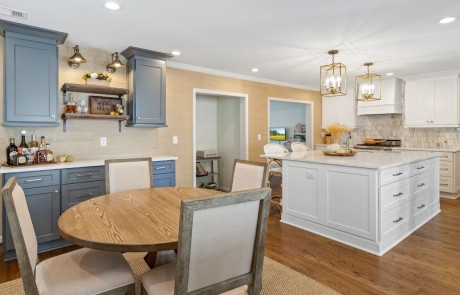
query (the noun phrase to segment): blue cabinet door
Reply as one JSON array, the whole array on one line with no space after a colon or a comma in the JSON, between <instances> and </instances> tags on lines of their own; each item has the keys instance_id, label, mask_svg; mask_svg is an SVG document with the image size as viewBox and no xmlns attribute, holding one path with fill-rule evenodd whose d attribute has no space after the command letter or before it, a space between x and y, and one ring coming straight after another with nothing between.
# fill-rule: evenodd
<instances>
[{"instance_id":1,"label":"blue cabinet door","mask_svg":"<svg viewBox=\"0 0 460 295\"><path fill-rule=\"evenodd\" d=\"M176 187L175 170L175 160L168 160L166 161L156 161L152 163L153 183L153 187Z\"/></svg>"},{"instance_id":2,"label":"blue cabinet door","mask_svg":"<svg viewBox=\"0 0 460 295\"><path fill-rule=\"evenodd\" d=\"M6 32L5 44L4 89L4 125L7 126L32 125L39 125L50 126L58 125L58 79L57 74L58 70L56 41L22 34Z\"/></svg>"},{"instance_id":3,"label":"blue cabinet door","mask_svg":"<svg viewBox=\"0 0 460 295\"><path fill-rule=\"evenodd\" d=\"M127 72L128 76L128 81L130 92L128 96L128 110L130 117L127 125L152 126L164 126L166 123L166 103L165 80L166 69L164 61L147 58L145 57L135 56L129 59Z\"/></svg>"}]
</instances>

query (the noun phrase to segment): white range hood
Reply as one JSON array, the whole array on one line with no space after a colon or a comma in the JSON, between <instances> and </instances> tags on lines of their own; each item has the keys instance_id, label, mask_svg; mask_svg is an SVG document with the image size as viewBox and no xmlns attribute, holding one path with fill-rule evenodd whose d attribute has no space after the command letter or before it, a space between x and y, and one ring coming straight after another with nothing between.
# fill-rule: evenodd
<instances>
[{"instance_id":1,"label":"white range hood","mask_svg":"<svg viewBox=\"0 0 460 295\"><path fill-rule=\"evenodd\" d=\"M363 115L386 114L403 113L402 97L403 95L403 87L402 80L397 78L388 79L382 80L381 96L381 100L375 101L369 101L365 102L361 101L358 101L357 110L357 115Z\"/></svg>"}]
</instances>

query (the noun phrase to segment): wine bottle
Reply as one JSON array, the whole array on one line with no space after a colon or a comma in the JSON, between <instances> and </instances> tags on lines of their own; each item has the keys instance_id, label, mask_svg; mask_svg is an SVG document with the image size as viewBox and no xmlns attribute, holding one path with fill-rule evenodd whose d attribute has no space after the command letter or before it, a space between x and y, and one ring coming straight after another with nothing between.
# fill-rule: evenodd
<instances>
[{"instance_id":1,"label":"wine bottle","mask_svg":"<svg viewBox=\"0 0 460 295\"><path fill-rule=\"evenodd\" d=\"M20 147L24 149L24 148L28 148L28 146L26 142L25 137L26 132L27 131L23 130L21 132L21 142Z\"/></svg>"},{"instance_id":2,"label":"wine bottle","mask_svg":"<svg viewBox=\"0 0 460 295\"><path fill-rule=\"evenodd\" d=\"M7 164L10 165L14 165L14 160L18 153L17 150L18 149L16 145L15 144L15 138L10 138L10 145L7 147L6 151L7 155Z\"/></svg>"}]
</instances>

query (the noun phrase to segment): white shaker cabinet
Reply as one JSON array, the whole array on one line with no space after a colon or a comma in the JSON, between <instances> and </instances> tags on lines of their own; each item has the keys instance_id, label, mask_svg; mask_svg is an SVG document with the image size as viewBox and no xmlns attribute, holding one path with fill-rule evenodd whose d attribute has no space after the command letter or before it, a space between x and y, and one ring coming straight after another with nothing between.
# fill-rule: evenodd
<instances>
[{"instance_id":1,"label":"white shaker cabinet","mask_svg":"<svg viewBox=\"0 0 460 295\"><path fill-rule=\"evenodd\" d=\"M331 124L336 123L342 124L352 128L358 127L356 111L356 102L354 98L353 91L350 92L346 95L342 96L330 97L322 97L322 127L324 128Z\"/></svg>"},{"instance_id":2,"label":"white shaker cabinet","mask_svg":"<svg viewBox=\"0 0 460 295\"><path fill-rule=\"evenodd\" d=\"M405 127L455 127L460 126L459 113L458 75L445 77L410 81L406 82L405 93Z\"/></svg>"}]
</instances>

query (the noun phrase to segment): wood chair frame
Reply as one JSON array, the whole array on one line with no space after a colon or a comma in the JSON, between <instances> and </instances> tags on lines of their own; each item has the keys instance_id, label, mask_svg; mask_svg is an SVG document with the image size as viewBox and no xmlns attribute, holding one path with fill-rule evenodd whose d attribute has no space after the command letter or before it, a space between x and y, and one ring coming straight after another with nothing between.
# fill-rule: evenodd
<instances>
[{"instance_id":1,"label":"wood chair frame","mask_svg":"<svg viewBox=\"0 0 460 295\"><path fill-rule=\"evenodd\" d=\"M153 187L153 182L152 163L152 159L151 157L147 157L145 158L140 158L120 159L115 159L105 160L105 180L106 194L110 194L110 179L109 166L111 163L130 162L140 162L145 161L149 162L149 167L150 183L150 187Z\"/></svg>"},{"instance_id":2,"label":"wood chair frame","mask_svg":"<svg viewBox=\"0 0 460 295\"><path fill-rule=\"evenodd\" d=\"M267 177L268 169L268 164L259 162L245 160L235 159L234 161L232 178L231 181L231 186L230 191L232 191L233 187L233 182L234 178L235 170L237 163L241 163L251 165L260 166L264 167L264 170L263 175L264 175L261 187L262 188L267 186L267 182L268 176Z\"/></svg>"}]
</instances>

